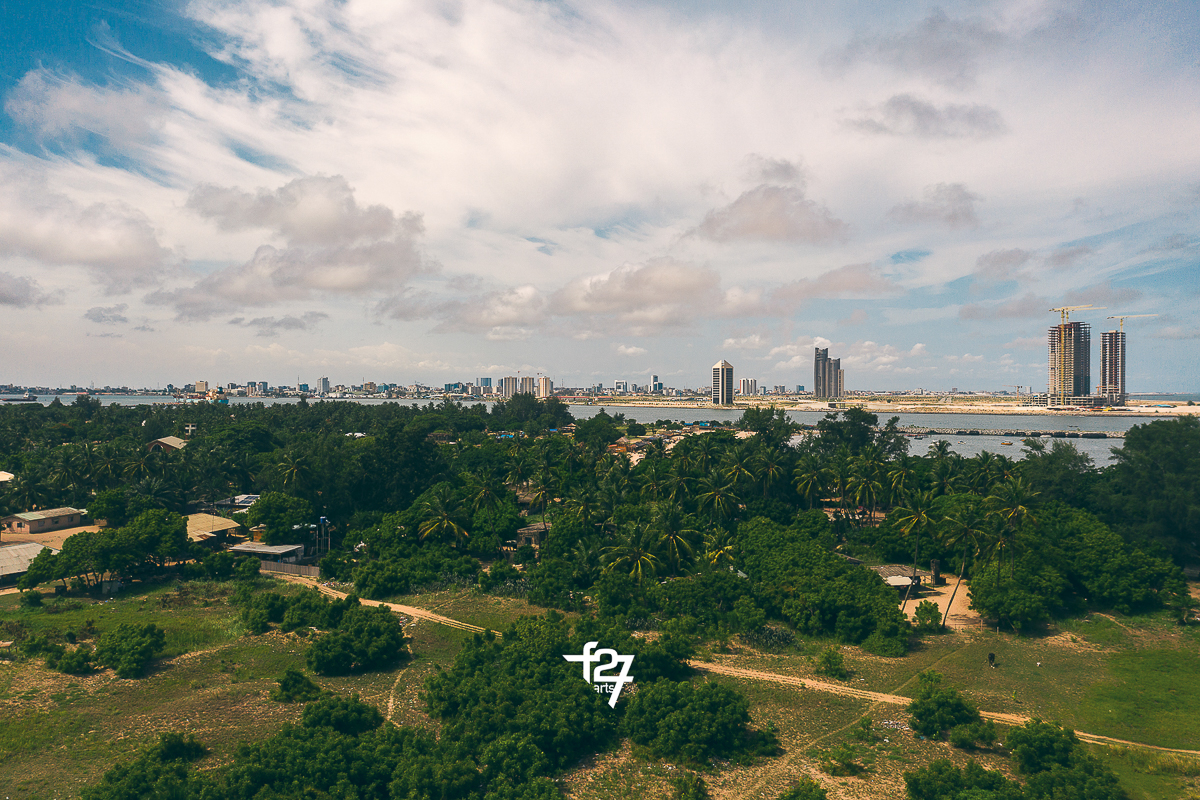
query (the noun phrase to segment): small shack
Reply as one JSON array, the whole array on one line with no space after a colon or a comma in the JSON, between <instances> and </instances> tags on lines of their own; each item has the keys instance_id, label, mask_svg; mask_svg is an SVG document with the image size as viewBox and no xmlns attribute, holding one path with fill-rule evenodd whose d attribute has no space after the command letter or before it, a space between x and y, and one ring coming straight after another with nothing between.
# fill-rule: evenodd
<instances>
[{"instance_id":1,"label":"small shack","mask_svg":"<svg viewBox=\"0 0 1200 800\"><path fill-rule=\"evenodd\" d=\"M234 546L229 549L233 553L252 556L263 561L278 563L298 563L303 556L304 546L300 544L288 545L268 545L257 542L246 542Z\"/></svg>"},{"instance_id":2,"label":"small shack","mask_svg":"<svg viewBox=\"0 0 1200 800\"><path fill-rule=\"evenodd\" d=\"M189 540L193 542L215 546L232 538L245 538L246 530L244 526L234 520L206 513L196 513L187 516L187 533Z\"/></svg>"},{"instance_id":3,"label":"small shack","mask_svg":"<svg viewBox=\"0 0 1200 800\"><path fill-rule=\"evenodd\" d=\"M155 440L147 444L147 450L151 452L160 451L167 452L179 450L187 445L187 441L178 437L172 436L166 436Z\"/></svg>"}]
</instances>

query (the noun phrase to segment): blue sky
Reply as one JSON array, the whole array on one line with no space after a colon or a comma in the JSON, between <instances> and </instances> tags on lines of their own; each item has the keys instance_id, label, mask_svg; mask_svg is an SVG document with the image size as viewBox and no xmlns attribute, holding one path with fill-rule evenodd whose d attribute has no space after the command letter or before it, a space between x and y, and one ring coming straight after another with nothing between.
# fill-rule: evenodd
<instances>
[{"instance_id":1,"label":"blue sky","mask_svg":"<svg viewBox=\"0 0 1200 800\"><path fill-rule=\"evenodd\" d=\"M810 384L813 345L842 358L848 388L1045 387L1045 335L1054 305L1090 303L1107 308L1075 317L1107 330L1109 314L1159 314L1128 322L1131 390L1200 391L1200 12L1190 3L1010 2L930 5L729 3L248 1L143 2L7 3L0 35L0 297L7 355L1 381L38 384L221 381L433 382L540 372L567 386L662 376L667 385L697 386L720 357L762 384Z\"/></svg>"}]
</instances>

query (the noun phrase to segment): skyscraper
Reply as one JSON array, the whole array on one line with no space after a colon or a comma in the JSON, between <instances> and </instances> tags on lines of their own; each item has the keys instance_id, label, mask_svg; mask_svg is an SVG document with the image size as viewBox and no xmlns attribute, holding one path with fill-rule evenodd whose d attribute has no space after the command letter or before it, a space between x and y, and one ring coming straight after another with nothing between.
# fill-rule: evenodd
<instances>
[{"instance_id":1,"label":"skyscraper","mask_svg":"<svg viewBox=\"0 0 1200 800\"><path fill-rule=\"evenodd\" d=\"M713 405L729 405L733 403L734 389L733 367L729 362L722 360L713 366L712 401Z\"/></svg>"},{"instance_id":2,"label":"skyscraper","mask_svg":"<svg viewBox=\"0 0 1200 800\"><path fill-rule=\"evenodd\" d=\"M542 398L547 398L553 395L553 382L547 376L540 376L537 381L537 397Z\"/></svg>"},{"instance_id":3,"label":"skyscraper","mask_svg":"<svg viewBox=\"0 0 1200 800\"><path fill-rule=\"evenodd\" d=\"M536 378L532 376L522 376L520 379L520 386L519 391L523 394L535 394L537 389Z\"/></svg>"},{"instance_id":4,"label":"skyscraper","mask_svg":"<svg viewBox=\"0 0 1200 800\"><path fill-rule=\"evenodd\" d=\"M840 399L844 397L844 373L840 366L840 359L828 359L828 348L815 348L814 365L814 399Z\"/></svg>"},{"instance_id":5,"label":"skyscraper","mask_svg":"<svg viewBox=\"0 0 1200 800\"><path fill-rule=\"evenodd\" d=\"M320 377L317 383L317 391L321 394L328 394L330 390L330 382L328 377Z\"/></svg>"},{"instance_id":6,"label":"skyscraper","mask_svg":"<svg viewBox=\"0 0 1200 800\"><path fill-rule=\"evenodd\" d=\"M1111 330L1102 333L1101 370L1098 394L1104 397L1113 404L1123 405L1126 397L1125 375L1126 371L1126 340L1123 331Z\"/></svg>"},{"instance_id":7,"label":"skyscraper","mask_svg":"<svg viewBox=\"0 0 1200 800\"><path fill-rule=\"evenodd\" d=\"M509 376L500 379L500 394L504 397L509 398L518 392L518 377Z\"/></svg>"},{"instance_id":8,"label":"skyscraper","mask_svg":"<svg viewBox=\"0 0 1200 800\"><path fill-rule=\"evenodd\" d=\"M1072 398L1089 396L1091 384L1090 371L1090 324L1082 322L1069 322L1051 327L1048 332L1048 394L1050 403L1063 403Z\"/></svg>"},{"instance_id":9,"label":"skyscraper","mask_svg":"<svg viewBox=\"0 0 1200 800\"><path fill-rule=\"evenodd\" d=\"M740 380L739 393L744 396L752 396L758 394L756 379L744 378Z\"/></svg>"}]
</instances>

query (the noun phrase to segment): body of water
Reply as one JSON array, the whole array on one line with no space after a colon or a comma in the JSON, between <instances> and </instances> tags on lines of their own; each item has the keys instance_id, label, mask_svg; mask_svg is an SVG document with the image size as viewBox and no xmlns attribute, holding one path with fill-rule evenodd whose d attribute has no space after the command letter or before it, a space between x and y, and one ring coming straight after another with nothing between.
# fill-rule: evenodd
<instances>
[{"instance_id":1,"label":"body of water","mask_svg":"<svg viewBox=\"0 0 1200 800\"><path fill-rule=\"evenodd\" d=\"M1013 415L933 413L877 413L881 424L894 416L899 417L900 426L986 430L1007 429L1050 431L1125 431L1137 424L1143 424L1169 415L1149 413L1137 416L1076 415L1064 414ZM627 419L649 424L663 418L682 423L707 421L734 422L742 416L742 409L633 406L597 404L591 405L569 405L571 412L578 419L588 419L604 408L610 413L623 413ZM911 441L910 454L923 455L932 444L943 439L949 441L954 452L971 458L984 450L1014 458L1023 456L1020 438L995 436L960 436L953 434L928 434L925 438ZM1070 443L1093 459L1099 467L1112 462L1112 449L1121 445L1121 439L1070 439ZM122 395L93 395L105 405L137 406L171 403L172 399L160 396ZM298 398L230 397L228 407L258 403L269 405L298 403ZM809 425L815 425L829 412L822 410L787 410L790 419ZM422 406L438 402L425 399L363 399L350 401L373 405L388 403ZM1137 399L1188 400L1200 401L1198 395L1163 395L1159 396L1141 396ZM38 397L37 404L50 405L55 395ZM58 398L65 404L73 403L75 395L62 395ZM472 401L481 402L490 407L492 401Z\"/></svg>"}]
</instances>

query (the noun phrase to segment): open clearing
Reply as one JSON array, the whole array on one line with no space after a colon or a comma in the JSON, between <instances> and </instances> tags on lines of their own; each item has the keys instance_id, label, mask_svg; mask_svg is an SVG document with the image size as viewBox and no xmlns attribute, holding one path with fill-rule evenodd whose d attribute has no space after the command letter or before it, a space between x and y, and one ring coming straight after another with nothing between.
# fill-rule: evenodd
<instances>
[{"instance_id":1,"label":"open clearing","mask_svg":"<svg viewBox=\"0 0 1200 800\"><path fill-rule=\"evenodd\" d=\"M1088 620L1068 623L1043 636L1019 638L976 629L925 638L905 659L884 659L844 647L850 680L832 681L815 675L808 655L831 643L811 640L784 652L763 652L737 645L698 664L698 679L731 682L749 698L756 725L774 727L784 754L749 766L719 765L705 776L714 797L728 800L776 796L801 774L817 778L834 798L903 797L903 773L935 758L978 759L990 768L1009 770L1003 752L970 755L912 735L902 706L920 670L934 667L1002 723L1039 715L1096 735L1164 748L1190 749L1200 737L1200 630L1176 628L1164 617L1117 618L1093 614ZM226 763L240 742L257 740L298 719L301 707L274 703L266 696L287 666L303 667L306 638L294 633L247 636L222 584L174 584L128 591L117 599L54 613L18 609L16 596L0 596L0 624L46 633L82 629L90 618L98 630L123 621L154 621L168 631L168 656L142 681L117 680L110 671L77 678L45 670L39 661L0 661L0 797L44 798L73 796L115 762L129 758L167 729L193 733L213 750L205 767ZM481 628L500 630L519 615L544 611L520 601L459 590L405 596L399 606L416 657L401 669L346 678L315 678L323 688L362 695L394 722L436 729L419 696L426 676L451 663L465 639ZM562 786L575 798L667 797L676 766L647 759L627 746L585 761L562 777ZM1093 747L1116 770L1137 800L1200 796L1200 761L1149 751L1142 748ZM853 745L866 772L857 777L832 777L819 770L823 753L841 742ZM864 715L872 717L878 742L854 741L851 730ZM988 652L996 653L996 669L987 667Z\"/></svg>"}]
</instances>

